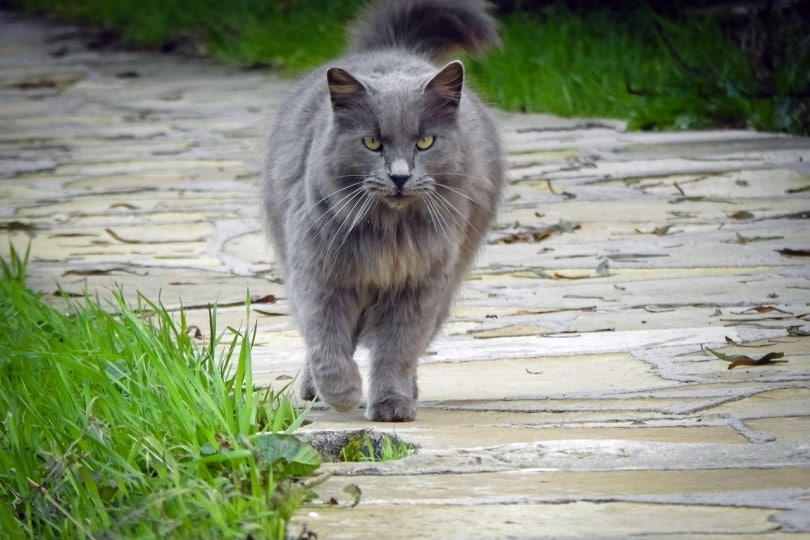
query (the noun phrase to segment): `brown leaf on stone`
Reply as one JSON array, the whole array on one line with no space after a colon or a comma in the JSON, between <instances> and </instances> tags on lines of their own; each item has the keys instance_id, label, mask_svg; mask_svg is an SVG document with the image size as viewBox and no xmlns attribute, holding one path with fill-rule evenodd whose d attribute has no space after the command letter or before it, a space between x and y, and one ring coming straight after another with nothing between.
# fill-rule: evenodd
<instances>
[{"instance_id":1,"label":"brown leaf on stone","mask_svg":"<svg viewBox=\"0 0 810 540\"><path fill-rule=\"evenodd\" d=\"M253 303L274 303L278 300L276 296L272 294L267 294L267 295L253 299L250 301Z\"/></svg>"},{"instance_id":2,"label":"brown leaf on stone","mask_svg":"<svg viewBox=\"0 0 810 540\"><path fill-rule=\"evenodd\" d=\"M551 182L552 181L548 179L546 180L549 191L553 194L561 196L567 199L577 198L574 194L565 191L559 192L557 192L554 188Z\"/></svg>"},{"instance_id":3,"label":"brown leaf on stone","mask_svg":"<svg viewBox=\"0 0 810 540\"><path fill-rule=\"evenodd\" d=\"M784 256L797 257L810 257L810 249L798 249L784 248L776 251Z\"/></svg>"},{"instance_id":4,"label":"brown leaf on stone","mask_svg":"<svg viewBox=\"0 0 810 540\"><path fill-rule=\"evenodd\" d=\"M100 269L77 269L67 270L62 273L62 276L76 275L77 276L99 276L106 275L117 272L139 275L147 275L148 273L139 274L133 270L121 267L112 267L114 268Z\"/></svg>"},{"instance_id":5,"label":"brown leaf on stone","mask_svg":"<svg viewBox=\"0 0 810 540\"><path fill-rule=\"evenodd\" d=\"M644 231L637 229L634 231L640 234L651 234L659 236L666 236L673 225L669 224L670 225L665 225L657 227L651 231Z\"/></svg>"},{"instance_id":6,"label":"brown leaf on stone","mask_svg":"<svg viewBox=\"0 0 810 540\"><path fill-rule=\"evenodd\" d=\"M140 242L136 241L125 239L121 237L111 229L107 228L104 228L105 232L113 238L118 241L124 243L126 243L135 244Z\"/></svg>"},{"instance_id":7,"label":"brown leaf on stone","mask_svg":"<svg viewBox=\"0 0 810 540\"><path fill-rule=\"evenodd\" d=\"M186 334L191 337L197 339L202 339L203 335L201 330L198 326L194 325L190 325L192 326L188 326L186 330Z\"/></svg>"},{"instance_id":8,"label":"brown leaf on stone","mask_svg":"<svg viewBox=\"0 0 810 540\"><path fill-rule=\"evenodd\" d=\"M46 79L38 79L40 80L23 81L9 85L13 88L24 90L28 90L50 88L57 88L59 84L55 81Z\"/></svg>"},{"instance_id":9,"label":"brown leaf on stone","mask_svg":"<svg viewBox=\"0 0 810 540\"><path fill-rule=\"evenodd\" d=\"M539 242L557 233L571 232L580 229L582 225L576 224L572 224L562 219L559 223L552 225L541 227L526 227L522 230L510 234L498 240L498 242L506 244L519 243L526 243Z\"/></svg>"},{"instance_id":10,"label":"brown leaf on stone","mask_svg":"<svg viewBox=\"0 0 810 540\"><path fill-rule=\"evenodd\" d=\"M778 308L773 306L767 305L761 305L759 306L753 307L743 311L734 313L735 314L744 314L754 312L762 314L776 312L790 315L794 315L792 313Z\"/></svg>"},{"instance_id":11,"label":"brown leaf on stone","mask_svg":"<svg viewBox=\"0 0 810 540\"><path fill-rule=\"evenodd\" d=\"M284 316L287 314L278 311L274 311L264 310L256 308L253 308L252 311L266 316Z\"/></svg>"},{"instance_id":12,"label":"brown leaf on stone","mask_svg":"<svg viewBox=\"0 0 810 540\"><path fill-rule=\"evenodd\" d=\"M711 349L702 347L702 348L720 359L730 363L727 369L732 369L741 366L759 366L777 363L786 363L788 360L778 360L784 357L784 353L780 352L775 352L769 353L757 359L746 355L728 355L715 351Z\"/></svg>"},{"instance_id":13,"label":"brown leaf on stone","mask_svg":"<svg viewBox=\"0 0 810 540\"><path fill-rule=\"evenodd\" d=\"M731 214L727 214L727 217L731 219L741 220L745 220L754 218L754 214L750 212L746 211L739 211Z\"/></svg>"},{"instance_id":14,"label":"brown leaf on stone","mask_svg":"<svg viewBox=\"0 0 810 540\"><path fill-rule=\"evenodd\" d=\"M755 359L745 355L736 357L729 365L727 369L732 369L741 366L757 366L766 365L772 363L784 363L782 362L774 362L772 361L783 357L784 353L769 353L759 359Z\"/></svg>"},{"instance_id":15,"label":"brown leaf on stone","mask_svg":"<svg viewBox=\"0 0 810 540\"><path fill-rule=\"evenodd\" d=\"M744 245L752 242L776 240L785 238L781 236L763 236L745 237L736 232L737 239L734 241L723 241L729 243L736 243Z\"/></svg>"},{"instance_id":16,"label":"brown leaf on stone","mask_svg":"<svg viewBox=\"0 0 810 540\"><path fill-rule=\"evenodd\" d=\"M57 290L52 293L52 296L58 297L81 298L85 296L84 294L61 290Z\"/></svg>"},{"instance_id":17,"label":"brown leaf on stone","mask_svg":"<svg viewBox=\"0 0 810 540\"><path fill-rule=\"evenodd\" d=\"M36 225L15 220L15 221L4 222L0 223L0 230L17 231L33 231L38 228Z\"/></svg>"},{"instance_id":18,"label":"brown leaf on stone","mask_svg":"<svg viewBox=\"0 0 810 540\"><path fill-rule=\"evenodd\" d=\"M556 272L551 276L556 280L572 280L587 279L591 277L586 275L580 276L569 276Z\"/></svg>"}]
</instances>

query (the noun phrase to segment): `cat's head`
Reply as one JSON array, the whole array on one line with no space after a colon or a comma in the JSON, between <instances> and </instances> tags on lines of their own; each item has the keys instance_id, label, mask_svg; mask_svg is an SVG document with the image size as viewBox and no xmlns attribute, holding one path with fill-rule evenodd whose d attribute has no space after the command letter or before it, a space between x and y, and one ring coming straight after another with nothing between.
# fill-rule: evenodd
<instances>
[{"instance_id":1,"label":"cat's head","mask_svg":"<svg viewBox=\"0 0 810 540\"><path fill-rule=\"evenodd\" d=\"M354 75L343 69L335 67L326 72L334 122L329 152L332 165L334 188L344 190L345 197L356 192L358 201L383 202L382 208L395 209L409 208L416 204L436 204L437 190L455 190L461 179L460 169L461 155L458 117L464 74L462 63L456 61L431 74L389 72L368 76Z\"/></svg>"}]
</instances>

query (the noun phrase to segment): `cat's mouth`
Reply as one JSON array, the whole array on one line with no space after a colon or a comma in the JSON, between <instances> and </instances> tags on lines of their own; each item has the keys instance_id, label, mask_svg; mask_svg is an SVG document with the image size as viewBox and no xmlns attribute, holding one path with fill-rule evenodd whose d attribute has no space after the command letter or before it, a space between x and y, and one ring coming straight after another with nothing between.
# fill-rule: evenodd
<instances>
[{"instance_id":1,"label":"cat's mouth","mask_svg":"<svg viewBox=\"0 0 810 540\"><path fill-rule=\"evenodd\" d=\"M380 193L379 195L383 202L387 204L390 207L396 209L403 209L411 205L420 198L417 194L407 192L399 189L392 192L386 193Z\"/></svg>"}]
</instances>

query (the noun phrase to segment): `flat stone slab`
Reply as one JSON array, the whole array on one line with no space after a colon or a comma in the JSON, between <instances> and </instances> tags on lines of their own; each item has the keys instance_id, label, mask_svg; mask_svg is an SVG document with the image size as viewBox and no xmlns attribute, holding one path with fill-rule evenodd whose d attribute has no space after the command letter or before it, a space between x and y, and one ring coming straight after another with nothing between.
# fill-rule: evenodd
<instances>
[{"instance_id":1,"label":"flat stone slab","mask_svg":"<svg viewBox=\"0 0 810 540\"><path fill-rule=\"evenodd\" d=\"M342 415L314 405L305 430L312 433L369 429L396 434L419 449L400 461L325 464L332 477L318 489L321 502L298 512L289 529L292 535L306 528L322 538L609 538L644 537L733 539L798 537L810 535L810 227L810 139L740 130L657 133L627 132L621 121L495 112L509 161L510 182L499 218L454 304L451 317L420 366L421 403L417 421L405 425L369 424L359 409ZM265 71L245 71L207 61L141 52L87 49L81 29L54 25L0 11L0 254L31 244L30 285L51 297L59 289L78 295L87 290L108 299L116 289L134 301L139 291L173 309L186 308L189 323L206 329L209 304L218 303L218 327L258 325L253 360L255 379L281 389L297 377L304 353L272 253L259 227L257 199L262 142L290 82ZM787 362L734 368L715 354L759 358L775 351ZM356 507L342 489L353 483L363 492ZM362 372L367 372L367 352L358 352Z\"/></svg>"}]
</instances>

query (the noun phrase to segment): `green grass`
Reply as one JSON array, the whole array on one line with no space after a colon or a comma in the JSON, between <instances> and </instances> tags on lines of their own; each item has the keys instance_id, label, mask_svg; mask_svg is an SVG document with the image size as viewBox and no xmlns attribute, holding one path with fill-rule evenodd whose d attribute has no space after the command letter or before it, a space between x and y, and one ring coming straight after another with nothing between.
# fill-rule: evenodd
<instances>
[{"instance_id":1,"label":"green grass","mask_svg":"<svg viewBox=\"0 0 810 540\"><path fill-rule=\"evenodd\" d=\"M408 456L413 447L395 435L390 436L371 432L364 429L351 434L343 447L340 451L338 457L339 461L348 462L373 462L398 460Z\"/></svg>"},{"instance_id":2,"label":"green grass","mask_svg":"<svg viewBox=\"0 0 810 540\"><path fill-rule=\"evenodd\" d=\"M119 32L124 41L139 44L172 48L172 44L184 40L200 44L212 55L247 65L267 63L288 73L298 73L336 55L343 45L346 24L357 11L359 4L355 2L308 0L267 1L263 0L114 0L20 0L27 10L59 18L93 23Z\"/></svg>"},{"instance_id":3,"label":"green grass","mask_svg":"<svg viewBox=\"0 0 810 540\"><path fill-rule=\"evenodd\" d=\"M656 3L614 3L613 9L569 1L537 9L503 15L500 30L505 47L482 60L466 62L474 84L493 105L506 109L576 116L627 118L632 129L657 129L719 127L745 127L810 134L810 47L798 9L788 6L743 23L721 10L677 10L664 15L649 8ZM345 2L341 0L237 0L226 2L205 0L15 0L31 11L98 24L118 31L126 41L156 46L184 40L204 45L209 54L244 65L269 64L291 75L339 55L344 45L345 25L365 2Z\"/></svg>"},{"instance_id":4,"label":"green grass","mask_svg":"<svg viewBox=\"0 0 810 540\"><path fill-rule=\"evenodd\" d=\"M291 435L304 419L284 396L252 386L250 350L254 331L229 328L222 336L217 335L215 309L209 311L208 343L198 343L190 336L183 311L174 317L158 303L142 298L138 306L130 307L119 293L106 309L93 299L73 300L66 297L67 313L54 309L24 283L27 259L12 248L8 260L0 260L0 405L0 536L7 538L284 538L286 524L297 507L312 496L311 485L296 479L316 471L321 459L315 450Z\"/></svg>"},{"instance_id":5,"label":"green grass","mask_svg":"<svg viewBox=\"0 0 810 540\"><path fill-rule=\"evenodd\" d=\"M513 14L501 20L504 47L480 62L471 62L468 69L481 92L492 102L507 109L546 112L566 116L596 116L628 119L632 129L728 127L745 127L801 133L810 133L810 115L800 92L810 90L810 48L793 50L794 56L777 63L773 71L755 78L751 59L726 32L715 17L693 15L674 20L642 8L614 11L594 9L576 13L560 6L535 14Z\"/></svg>"}]
</instances>

